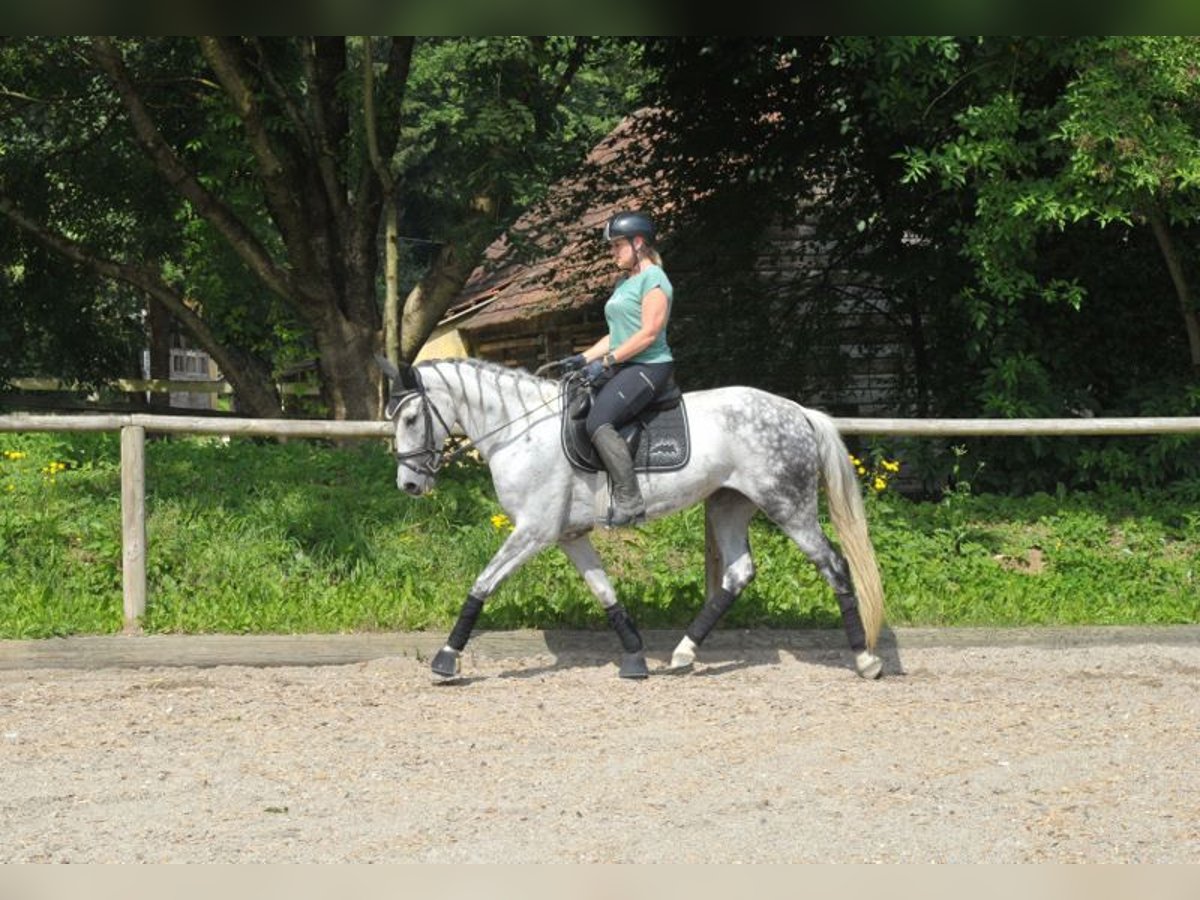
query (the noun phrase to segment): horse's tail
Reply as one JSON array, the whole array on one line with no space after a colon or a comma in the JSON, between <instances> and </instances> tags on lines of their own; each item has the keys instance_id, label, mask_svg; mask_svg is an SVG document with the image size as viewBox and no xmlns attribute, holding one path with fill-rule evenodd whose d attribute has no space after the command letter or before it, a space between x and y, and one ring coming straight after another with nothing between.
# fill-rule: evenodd
<instances>
[{"instance_id":1,"label":"horse's tail","mask_svg":"<svg viewBox=\"0 0 1200 900\"><path fill-rule=\"evenodd\" d=\"M883 622L883 591L875 554L868 532L865 510L859 485L847 448L831 418L823 413L805 408L804 413L811 424L816 437L830 515L849 566L857 597L859 611L864 627L868 649L874 649Z\"/></svg>"}]
</instances>

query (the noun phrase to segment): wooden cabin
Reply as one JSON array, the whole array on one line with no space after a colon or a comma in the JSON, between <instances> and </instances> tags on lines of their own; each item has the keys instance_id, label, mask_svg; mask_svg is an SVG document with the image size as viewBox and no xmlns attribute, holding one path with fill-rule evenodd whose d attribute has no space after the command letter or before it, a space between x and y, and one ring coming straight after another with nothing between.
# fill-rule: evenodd
<instances>
[{"instance_id":1,"label":"wooden cabin","mask_svg":"<svg viewBox=\"0 0 1200 900\"><path fill-rule=\"evenodd\" d=\"M676 292L669 337L677 362L677 378L684 390L730 383L752 384L839 415L894 415L906 407L912 357L902 331L889 316L888 297L851 273L831 271L829 247L804 219L757 228L751 254L725 255L719 236L689 233L686 221L661 185L645 181L631 184L621 178L628 155L642 153L638 128L647 111L628 117L593 150L577 174L553 187L545 201L522 216L508 233L492 245L417 359L470 356L530 369L586 348L606 332L603 308L617 277L601 229L615 211L640 208L653 214L660 228L659 246ZM729 325L731 306L746 312Z\"/></svg>"}]
</instances>

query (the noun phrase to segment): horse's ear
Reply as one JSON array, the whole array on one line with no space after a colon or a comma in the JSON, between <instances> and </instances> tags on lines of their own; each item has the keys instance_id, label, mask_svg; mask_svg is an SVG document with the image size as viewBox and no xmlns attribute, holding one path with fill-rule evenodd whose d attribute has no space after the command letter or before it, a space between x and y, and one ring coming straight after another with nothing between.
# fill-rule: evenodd
<instances>
[{"instance_id":1,"label":"horse's ear","mask_svg":"<svg viewBox=\"0 0 1200 900\"><path fill-rule=\"evenodd\" d=\"M373 358L378 367L393 384L401 380L401 372L389 359L379 354L375 354Z\"/></svg>"}]
</instances>

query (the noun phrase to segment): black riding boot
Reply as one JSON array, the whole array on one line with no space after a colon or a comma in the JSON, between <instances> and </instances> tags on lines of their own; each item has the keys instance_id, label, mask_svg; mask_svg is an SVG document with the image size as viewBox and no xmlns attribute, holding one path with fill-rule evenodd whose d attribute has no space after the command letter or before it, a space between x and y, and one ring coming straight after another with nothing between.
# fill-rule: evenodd
<instances>
[{"instance_id":1,"label":"black riding boot","mask_svg":"<svg viewBox=\"0 0 1200 900\"><path fill-rule=\"evenodd\" d=\"M592 437L592 441L610 476L612 487L612 513L609 525L615 527L639 523L645 519L645 506L637 483L633 462L627 444L611 425L605 424L596 429Z\"/></svg>"}]
</instances>

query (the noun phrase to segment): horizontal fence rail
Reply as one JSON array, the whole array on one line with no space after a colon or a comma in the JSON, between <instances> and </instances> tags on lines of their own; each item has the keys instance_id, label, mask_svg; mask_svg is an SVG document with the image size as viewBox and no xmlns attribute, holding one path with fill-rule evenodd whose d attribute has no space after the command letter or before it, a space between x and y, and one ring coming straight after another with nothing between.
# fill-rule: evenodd
<instances>
[{"instance_id":1,"label":"horizontal fence rail","mask_svg":"<svg viewBox=\"0 0 1200 900\"><path fill-rule=\"evenodd\" d=\"M233 386L224 380L203 378L193 380L185 378L157 379L116 379L94 387L84 388L75 383L55 378L37 377L11 378L11 385L19 391L35 393L90 393L97 390L109 390L121 393L184 393L230 395L235 393ZM290 382L284 382L275 385L279 393L306 396L319 396L320 388L313 384Z\"/></svg>"},{"instance_id":2,"label":"horizontal fence rail","mask_svg":"<svg viewBox=\"0 0 1200 900\"><path fill-rule=\"evenodd\" d=\"M393 425L386 421L357 421L262 419L219 417L113 413L108 414L59 415L49 414L13 414L0 417L0 432L92 432L117 431L127 427L140 427L149 432L172 434L198 434L228 436L263 436L325 438L352 438L391 437Z\"/></svg>"},{"instance_id":3,"label":"horizontal fence rail","mask_svg":"<svg viewBox=\"0 0 1200 900\"><path fill-rule=\"evenodd\" d=\"M354 438L391 437L393 425L385 421L349 421L286 419L264 419L124 413L104 414L20 414L0 415L0 432L90 432L115 431L125 427L139 426L150 432L184 434L212 434L226 436L264 436L326 438ZM1161 434L1200 433L1200 417L1047 418L1039 419L930 419L834 417L841 434L940 437L967 436L1131 436Z\"/></svg>"},{"instance_id":4,"label":"horizontal fence rail","mask_svg":"<svg viewBox=\"0 0 1200 900\"><path fill-rule=\"evenodd\" d=\"M122 574L125 630L138 632L146 601L145 436L147 432L228 436L358 439L391 437L393 430L392 422L191 417L134 413L69 415L23 414L0 415L0 432L121 432ZM1200 417L1133 417L1121 418L1027 419L934 419L834 418L843 435L878 435L927 437L1138 436L1160 434L1200 434Z\"/></svg>"},{"instance_id":5,"label":"horizontal fence rail","mask_svg":"<svg viewBox=\"0 0 1200 900\"><path fill-rule=\"evenodd\" d=\"M1129 436L1182 433L1200 433L1200 417L1130 417L1122 418L964 419L835 418L835 422L843 435L871 435L945 437L990 436L1030 437L1035 436Z\"/></svg>"}]
</instances>

